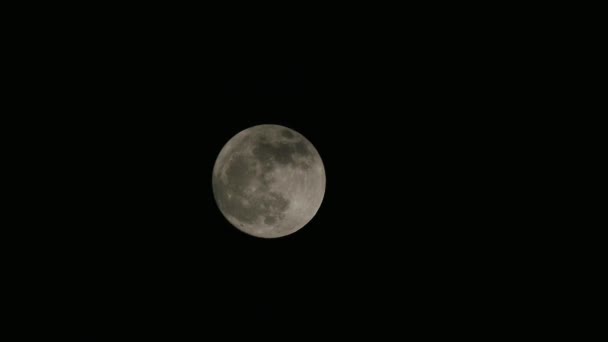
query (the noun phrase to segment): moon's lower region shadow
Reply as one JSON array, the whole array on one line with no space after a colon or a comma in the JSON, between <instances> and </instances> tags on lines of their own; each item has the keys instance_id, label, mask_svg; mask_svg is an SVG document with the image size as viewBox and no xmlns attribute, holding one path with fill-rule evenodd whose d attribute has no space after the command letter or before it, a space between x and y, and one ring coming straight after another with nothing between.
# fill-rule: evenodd
<instances>
[{"instance_id":1,"label":"moon's lower region shadow","mask_svg":"<svg viewBox=\"0 0 608 342\"><path fill-rule=\"evenodd\" d=\"M243 232L260 238L275 238L285 236L296 232L310 221L318 211L324 197L326 181L324 165L317 150L304 136L289 128L277 125L258 125L242 131L229 140L220 152L213 169L212 183L214 196L220 210L229 222Z\"/></svg>"}]
</instances>

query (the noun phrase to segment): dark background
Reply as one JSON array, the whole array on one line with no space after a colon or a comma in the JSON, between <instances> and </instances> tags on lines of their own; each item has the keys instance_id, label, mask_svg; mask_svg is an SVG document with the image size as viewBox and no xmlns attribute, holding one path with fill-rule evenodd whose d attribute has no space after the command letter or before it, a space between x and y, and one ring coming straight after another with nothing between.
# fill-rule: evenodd
<instances>
[{"instance_id":1,"label":"dark background","mask_svg":"<svg viewBox=\"0 0 608 342\"><path fill-rule=\"evenodd\" d=\"M518 171L506 162L509 120L515 120L508 101L513 92L506 76L513 70L504 51L488 42L498 39L495 33L484 35L446 24L399 35L330 35L318 40L289 36L269 42L246 38L212 46L196 35L142 33L135 28L113 31L89 29L38 33L34 51L23 56L28 68L22 82L42 94L24 103L25 118L34 148L26 174L35 188L24 196L40 209L23 217L28 244L23 257L31 259L23 286L32 305L24 309L63 334L91 340L104 336L181 335L202 339L212 331L267 336L278 334L315 334L326 328L337 333L390 332L432 335L476 332L514 322L506 309L516 307L518 283L506 276L516 251L506 252L518 231L508 212L519 209L505 194ZM232 136L250 126L269 123L287 126L305 135L320 152L327 174L326 196L316 217L303 230L284 238L269 240L253 238L234 229L216 208L211 189L211 172L219 151Z\"/></svg>"}]
</instances>

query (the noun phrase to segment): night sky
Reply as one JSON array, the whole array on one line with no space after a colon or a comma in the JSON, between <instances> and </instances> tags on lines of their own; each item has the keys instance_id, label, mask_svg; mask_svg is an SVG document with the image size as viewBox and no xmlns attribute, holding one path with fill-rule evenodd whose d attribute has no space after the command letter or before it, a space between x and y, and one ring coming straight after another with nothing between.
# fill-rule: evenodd
<instances>
[{"instance_id":1,"label":"night sky","mask_svg":"<svg viewBox=\"0 0 608 342\"><path fill-rule=\"evenodd\" d=\"M476 58L475 47L441 34L431 45L418 34L402 40L358 38L322 41L313 48L299 46L271 51L257 43L215 53L174 39L107 42L102 45L92 33L75 48L74 40L52 43L44 50L56 52L35 70L48 96L36 100L50 110L32 123L39 139L32 178L39 184L36 202L47 203L31 222L32 280L26 284L39 316L53 321L52 329L87 341L116 336L183 336L204 340L212 330L228 334L251 332L252 336L292 333L315 336L322 331L424 333L426 337L502 324L496 314L512 297L499 271L508 257L503 255L508 221L494 197L498 187L510 181L496 175L506 167L493 157L501 150L495 137L502 134L499 117L505 110L488 80L496 76L493 63ZM327 177L325 198L315 218L296 234L269 241L248 236L231 226L217 209L210 186L214 161L224 144L239 131L257 124L280 124L300 132L312 142L323 159Z\"/></svg>"}]
</instances>

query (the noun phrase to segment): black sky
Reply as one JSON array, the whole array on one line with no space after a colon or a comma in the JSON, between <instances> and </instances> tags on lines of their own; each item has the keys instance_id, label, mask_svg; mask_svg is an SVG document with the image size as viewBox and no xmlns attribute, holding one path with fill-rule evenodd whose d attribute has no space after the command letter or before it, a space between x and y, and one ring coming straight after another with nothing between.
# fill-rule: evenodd
<instances>
[{"instance_id":1,"label":"black sky","mask_svg":"<svg viewBox=\"0 0 608 342\"><path fill-rule=\"evenodd\" d=\"M35 201L44 204L29 226L32 267L27 287L40 315L61 322L52 325L64 333L85 337L178 334L202 339L208 332L226 324L264 336L277 325L306 335L327 328L334 331L423 331L439 333L500 324L492 318L512 297L498 271L504 267L508 220L495 196L511 181L501 176L507 167L494 157L502 152L503 119L508 107L495 84L506 71L478 41L456 38L447 29L379 38L330 36L311 45L298 45L270 50L260 42L208 50L186 37L168 37L88 31L40 44L43 64L32 56L31 68L46 96L36 99L36 106L47 114L33 117L29 126L36 132L36 167L30 171L38 189ZM222 217L212 197L211 174L217 153L234 134L256 124L281 124L302 133L315 145L324 162L328 179L325 199L316 217L298 233L276 240L257 239L237 231Z\"/></svg>"}]
</instances>

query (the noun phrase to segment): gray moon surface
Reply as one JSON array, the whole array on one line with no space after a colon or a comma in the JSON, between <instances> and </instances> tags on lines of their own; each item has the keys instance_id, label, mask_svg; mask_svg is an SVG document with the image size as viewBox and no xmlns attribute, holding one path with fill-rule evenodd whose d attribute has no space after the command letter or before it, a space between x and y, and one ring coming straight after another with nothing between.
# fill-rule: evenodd
<instances>
[{"instance_id":1,"label":"gray moon surface","mask_svg":"<svg viewBox=\"0 0 608 342\"><path fill-rule=\"evenodd\" d=\"M229 140L219 153L213 169L212 183L214 198L221 212L230 223L244 233L261 238L277 238L291 234L302 228L314 217L321 205L325 193L326 179L324 166L318 151L304 136L289 128L277 125L259 125L245 129Z\"/></svg>"}]
</instances>

